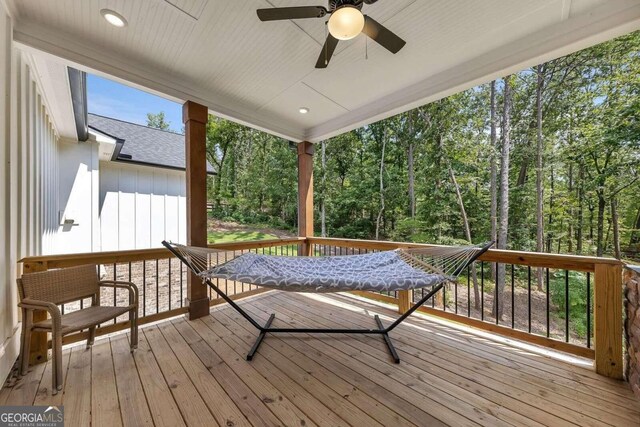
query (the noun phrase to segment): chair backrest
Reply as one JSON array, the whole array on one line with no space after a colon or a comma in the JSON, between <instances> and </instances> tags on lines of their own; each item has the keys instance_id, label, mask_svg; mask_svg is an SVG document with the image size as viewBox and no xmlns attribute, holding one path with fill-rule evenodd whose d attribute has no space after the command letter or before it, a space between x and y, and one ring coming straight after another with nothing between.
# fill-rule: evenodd
<instances>
[{"instance_id":1,"label":"chair backrest","mask_svg":"<svg viewBox=\"0 0 640 427\"><path fill-rule=\"evenodd\" d=\"M94 296L99 292L99 277L96 265L85 265L81 266L24 274L17 280L21 299L27 298L60 304Z\"/></svg>"}]
</instances>

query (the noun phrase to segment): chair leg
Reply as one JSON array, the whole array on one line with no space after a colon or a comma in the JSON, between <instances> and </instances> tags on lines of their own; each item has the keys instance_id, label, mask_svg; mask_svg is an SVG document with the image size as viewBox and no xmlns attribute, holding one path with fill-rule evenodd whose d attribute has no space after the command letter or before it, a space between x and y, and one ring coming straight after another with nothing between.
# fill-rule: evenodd
<instances>
[{"instance_id":1,"label":"chair leg","mask_svg":"<svg viewBox=\"0 0 640 427\"><path fill-rule=\"evenodd\" d=\"M129 319L131 327L130 334L130 346L131 354L137 348L138 342L138 338L137 315L137 309L129 311Z\"/></svg>"},{"instance_id":2,"label":"chair leg","mask_svg":"<svg viewBox=\"0 0 640 427\"><path fill-rule=\"evenodd\" d=\"M21 342L20 359L20 371L19 373L21 376L26 375L29 365L30 346L31 336L31 328L23 323L22 332Z\"/></svg>"},{"instance_id":3,"label":"chair leg","mask_svg":"<svg viewBox=\"0 0 640 427\"><path fill-rule=\"evenodd\" d=\"M22 334L21 339L20 360L19 373L21 376L26 374L29 366L30 348L32 330L31 329L33 321L33 310L22 309Z\"/></svg>"},{"instance_id":4,"label":"chair leg","mask_svg":"<svg viewBox=\"0 0 640 427\"><path fill-rule=\"evenodd\" d=\"M62 390L63 386L62 363L62 337L60 333L54 330L52 337L52 394L56 395L58 391Z\"/></svg>"},{"instance_id":5,"label":"chair leg","mask_svg":"<svg viewBox=\"0 0 640 427\"><path fill-rule=\"evenodd\" d=\"M94 343L95 339L96 327L94 326L89 328L88 333L87 345L86 348L89 349Z\"/></svg>"},{"instance_id":6,"label":"chair leg","mask_svg":"<svg viewBox=\"0 0 640 427\"><path fill-rule=\"evenodd\" d=\"M52 385L51 389L52 395L56 395L58 392L57 386L58 384L57 358L58 360L57 354L55 348L55 341L54 334L52 334L52 356L51 363L52 381Z\"/></svg>"}]
</instances>

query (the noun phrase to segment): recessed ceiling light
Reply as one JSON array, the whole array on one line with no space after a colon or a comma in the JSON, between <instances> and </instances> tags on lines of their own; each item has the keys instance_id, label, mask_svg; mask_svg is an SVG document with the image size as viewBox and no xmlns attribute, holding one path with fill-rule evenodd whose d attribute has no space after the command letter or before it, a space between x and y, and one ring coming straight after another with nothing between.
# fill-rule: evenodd
<instances>
[{"instance_id":1,"label":"recessed ceiling light","mask_svg":"<svg viewBox=\"0 0 640 427\"><path fill-rule=\"evenodd\" d=\"M309 113L310 109L306 107L303 107L299 108L300 115L301 114L305 114Z\"/></svg>"},{"instance_id":2,"label":"recessed ceiling light","mask_svg":"<svg viewBox=\"0 0 640 427\"><path fill-rule=\"evenodd\" d=\"M104 19L112 25L118 27L126 27L127 23L126 19L121 15L116 12L109 9L102 9L100 12Z\"/></svg>"}]
</instances>

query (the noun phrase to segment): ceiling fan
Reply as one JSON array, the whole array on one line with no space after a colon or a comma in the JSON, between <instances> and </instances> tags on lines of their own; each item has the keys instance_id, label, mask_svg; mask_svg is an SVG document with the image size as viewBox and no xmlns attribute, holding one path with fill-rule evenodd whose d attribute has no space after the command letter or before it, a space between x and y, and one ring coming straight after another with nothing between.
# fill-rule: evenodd
<instances>
[{"instance_id":1,"label":"ceiling fan","mask_svg":"<svg viewBox=\"0 0 640 427\"><path fill-rule=\"evenodd\" d=\"M350 40L363 33L394 54L403 48L406 42L381 24L361 12L363 4L374 4L378 0L328 0L328 8L317 6L285 7L262 9L256 10L260 21L290 20L294 19L319 18L330 15L327 25L329 33L317 62L315 68L326 68L340 40Z\"/></svg>"}]
</instances>

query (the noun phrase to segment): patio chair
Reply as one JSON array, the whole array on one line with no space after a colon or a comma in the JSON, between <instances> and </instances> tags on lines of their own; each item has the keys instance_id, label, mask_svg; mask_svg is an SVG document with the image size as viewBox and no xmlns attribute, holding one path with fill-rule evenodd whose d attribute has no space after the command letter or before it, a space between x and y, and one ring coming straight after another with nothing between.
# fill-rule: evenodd
<instances>
[{"instance_id":1,"label":"patio chair","mask_svg":"<svg viewBox=\"0 0 640 427\"><path fill-rule=\"evenodd\" d=\"M52 334L52 394L56 394L62 387L63 380L62 371L62 337L73 332L88 330L87 349L93 344L97 326L128 312L131 325L131 339L130 343L131 353L137 347L138 335L137 327L138 305L138 289L133 283L120 281L100 280L96 264L25 274L17 280L20 297L19 305L22 310L22 331L20 357L20 375L24 375L28 368L31 336L32 332L47 332ZM109 306L100 306L100 291L102 287L120 288L127 289L129 293L129 305L121 307ZM58 305L80 300L91 297L91 306L62 315ZM33 313L36 309L48 311L49 319L33 323Z\"/></svg>"}]
</instances>

